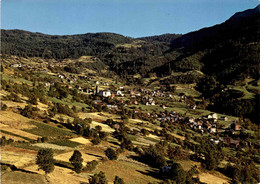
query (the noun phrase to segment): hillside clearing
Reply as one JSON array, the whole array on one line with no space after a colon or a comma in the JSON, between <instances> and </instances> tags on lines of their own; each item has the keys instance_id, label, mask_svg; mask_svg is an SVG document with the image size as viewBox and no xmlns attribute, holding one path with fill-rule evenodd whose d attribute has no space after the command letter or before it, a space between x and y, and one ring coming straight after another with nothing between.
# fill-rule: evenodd
<instances>
[{"instance_id":1,"label":"hillside clearing","mask_svg":"<svg viewBox=\"0 0 260 184\"><path fill-rule=\"evenodd\" d=\"M82 144L90 144L91 143L90 140L82 137L79 137L75 138L69 139L70 141L75 142Z\"/></svg>"}]
</instances>

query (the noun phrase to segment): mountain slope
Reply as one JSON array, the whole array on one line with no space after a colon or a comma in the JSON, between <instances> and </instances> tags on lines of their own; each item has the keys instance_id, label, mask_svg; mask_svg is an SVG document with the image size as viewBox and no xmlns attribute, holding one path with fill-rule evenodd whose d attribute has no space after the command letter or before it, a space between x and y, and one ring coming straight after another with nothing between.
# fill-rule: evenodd
<instances>
[{"instance_id":1,"label":"mountain slope","mask_svg":"<svg viewBox=\"0 0 260 184\"><path fill-rule=\"evenodd\" d=\"M218 25L213 26L208 28L204 28L198 31L192 32L184 35L172 41L172 49L183 47L189 50L195 51L200 49L204 49L213 45L219 43L228 39L247 39L247 41L252 41L259 40L260 36L260 4L256 8L247 10L242 12L238 12L229 19L223 23Z\"/></svg>"},{"instance_id":2,"label":"mountain slope","mask_svg":"<svg viewBox=\"0 0 260 184\"><path fill-rule=\"evenodd\" d=\"M260 49L260 12L259 10L260 6L257 6L256 8L237 13L225 22L221 24L207 28L202 29L198 31L189 33L178 38L172 41L171 46L171 50L174 51L178 50L181 55L165 65L154 69L154 72L159 73L162 75L169 75L169 65L172 71L179 72L185 72L193 70L199 70L208 75L214 76L223 83L231 83L235 80L243 79L248 76L257 79L259 78L259 63L260 59L259 55Z\"/></svg>"},{"instance_id":3,"label":"mountain slope","mask_svg":"<svg viewBox=\"0 0 260 184\"><path fill-rule=\"evenodd\" d=\"M146 41L153 42L157 41L159 42L170 43L177 38L178 38L182 35L180 34L165 34L161 35L151 36L138 38L138 39Z\"/></svg>"}]
</instances>

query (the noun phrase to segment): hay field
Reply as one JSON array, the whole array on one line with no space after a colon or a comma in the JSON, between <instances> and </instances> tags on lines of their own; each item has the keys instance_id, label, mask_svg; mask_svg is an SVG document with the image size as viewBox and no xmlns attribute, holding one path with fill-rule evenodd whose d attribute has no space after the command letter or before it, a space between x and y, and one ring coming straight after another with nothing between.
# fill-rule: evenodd
<instances>
[{"instance_id":1,"label":"hay field","mask_svg":"<svg viewBox=\"0 0 260 184\"><path fill-rule=\"evenodd\" d=\"M60 146L55 144L45 143L35 143L37 144L33 144L31 145L36 146L42 148L50 148L56 150L67 150L72 148L65 146Z\"/></svg>"},{"instance_id":2,"label":"hay field","mask_svg":"<svg viewBox=\"0 0 260 184\"><path fill-rule=\"evenodd\" d=\"M26 173L18 171L11 171L13 172L9 172L2 174L1 179L1 183L6 184L47 184L47 182L44 176L39 174Z\"/></svg>"},{"instance_id":3,"label":"hay field","mask_svg":"<svg viewBox=\"0 0 260 184\"><path fill-rule=\"evenodd\" d=\"M116 161L112 161L110 160L106 162L102 162L97 166L96 173L98 173L100 171L106 172L105 173L108 180L108 181L112 182L114 179L116 175L124 179L125 183L130 184L143 184L151 182L152 183L156 183L160 180L158 180L148 175L149 171L147 171L147 167L140 166L130 162Z\"/></svg>"},{"instance_id":4,"label":"hay field","mask_svg":"<svg viewBox=\"0 0 260 184\"><path fill-rule=\"evenodd\" d=\"M34 140L38 140L36 139L41 138L41 136L36 136L38 135L32 134L18 129L7 127L9 126L2 126L0 123L1 129L1 130L12 133L13 134L23 137L28 138Z\"/></svg>"},{"instance_id":5,"label":"hay field","mask_svg":"<svg viewBox=\"0 0 260 184\"><path fill-rule=\"evenodd\" d=\"M129 122L136 123L143 123L141 122L146 123L148 124L149 122L144 120L136 119L129 119Z\"/></svg>"},{"instance_id":6,"label":"hay field","mask_svg":"<svg viewBox=\"0 0 260 184\"><path fill-rule=\"evenodd\" d=\"M82 144L90 144L91 143L90 140L82 137L79 137L70 139L68 140L75 142Z\"/></svg>"},{"instance_id":7,"label":"hay field","mask_svg":"<svg viewBox=\"0 0 260 184\"><path fill-rule=\"evenodd\" d=\"M49 184L78 184L87 182L89 180L86 178L84 178L84 176L80 174L75 174L75 172L70 169L57 166L55 166L54 171L48 174ZM29 166L25 168L23 168L29 171L36 172L42 175L44 175L44 171L40 170L38 172L38 166L36 165L31 165L33 166Z\"/></svg>"},{"instance_id":8,"label":"hay field","mask_svg":"<svg viewBox=\"0 0 260 184\"><path fill-rule=\"evenodd\" d=\"M90 123L90 128L95 128L97 126L101 126L102 127L102 131L108 132L111 133L109 132L114 132L115 130L107 125L105 124L100 123L95 121L92 121L91 125Z\"/></svg>"},{"instance_id":9,"label":"hay field","mask_svg":"<svg viewBox=\"0 0 260 184\"><path fill-rule=\"evenodd\" d=\"M5 136L7 140L8 139L13 139L15 141L23 141L28 142L28 140L24 139L23 138L12 135L10 135L2 132L1 131L0 136Z\"/></svg>"},{"instance_id":10,"label":"hay field","mask_svg":"<svg viewBox=\"0 0 260 184\"><path fill-rule=\"evenodd\" d=\"M2 124L7 125L11 128L20 129L30 129L36 127L28 122L32 121L31 120L31 119L25 117L17 113L15 113L11 111L1 111L1 125L0 125L2 128Z\"/></svg>"},{"instance_id":11,"label":"hay field","mask_svg":"<svg viewBox=\"0 0 260 184\"><path fill-rule=\"evenodd\" d=\"M185 140L185 137L183 136L178 135L174 133L169 133L172 135L177 138L182 139L180 140Z\"/></svg>"},{"instance_id":12,"label":"hay field","mask_svg":"<svg viewBox=\"0 0 260 184\"><path fill-rule=\"evenodd\" d=\"M100 157L88 154L85 154L87 153L81 150L79 150L82 154L83 162L83 166L86 166L87 162L89 162L93 160L99 160L102 158ZM72 156L74 151L70 151L70 152L63 153L55 156L54 158L57 160L63 161L65 162L69 162L70 157Z\"/></svg>"},{"instance_id":13,"label":"hay field","mask_svg":"<svg viewBox=\"0 0 260 184\"><path fill-rule=\"evenodd\" d=\"M92 113L84 113L80 112L79 114L78 112L78 116L83 119L87 118L91 118L93 120L97 119L99 120L106 121L108 119L112 119L114 120L119 118L120 120L120 116L112 114L107 113L103 113L102 111L102 113L98 112Z\"/></svg>"},{"instance_id":14,"label":"hay field","mask_svg":"<svg viewBox=\"0 0 260 184\"><path fill-rule=\"evenodd\" d=\"M22 149L22 148L7 147L3 147L1 151L1 162L4 163L14 165L19 168L20 168L31 163L34 163L36 158L37 152L35 151Z\"/></svg>"},{"instance_id":15,"label":"hay field","mask_svg":"<svg viewBox=\"0 0 260 184\"><path fill-rule=\"evenodd\" d=\"M220 184L229 183L230 181L230 179L224 176L224 175L220 177L214 175L209 173L203 173L199 174L199 177L200 181L208 184Z\"/></svg>"},{"instance_id":16,"label":"hay field","mask_svg":"<svg viewBox=\"0 0 260 184\"><path fill-rule=\"evenodd\" d=\"M161 138L156 135L150 134L146 137L152 138L157 140L161 140Z\"/></svg>"}]
</instances>

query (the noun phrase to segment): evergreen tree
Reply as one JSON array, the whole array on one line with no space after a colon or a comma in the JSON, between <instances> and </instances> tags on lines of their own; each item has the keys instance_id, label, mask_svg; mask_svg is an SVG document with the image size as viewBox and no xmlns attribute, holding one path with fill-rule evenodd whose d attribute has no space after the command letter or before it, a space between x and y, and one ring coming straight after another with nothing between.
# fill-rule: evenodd
<instances>
[{"instance_id":1,"label":"evergreen tree","mask_svg":"<svg viewBox=\"0 0 260 184\"><path fill-rule=\"evenodd\" d=\"M41 169L45 171L45 174L47 174L53 171L54 169L54 165L55 161L53 157L53 153L52 149L40 149L38 152L36 159L36 163L39 167L39 169Z\"/></svg>"},{"instance_id":2,"label":"evergreen tree","mask_svg":"<svg viewBox=\"0 0 260 184\"><path fill-rule=\"evenodd\" d=\"M82 165L83 160L81 152L80 152L77 150L75 150L73 154L69 160L74 167L74 169L76 173L80 173L82 169L83 165L83 163Z\"/></svg>"},{"instance_id":3,"label":"evergreen tree","mask_svg":"<svg viewBox=\"0 0 260 184\"><path fill-rule=\"evenodd\" d=\"M175 183L181 184L185 184L186 180L186 173L183 169L181 165L177 163L174 163L171 168L169 172L170 179L174 180L175 181L177 182Z\"/></svg>"}]
</instances>

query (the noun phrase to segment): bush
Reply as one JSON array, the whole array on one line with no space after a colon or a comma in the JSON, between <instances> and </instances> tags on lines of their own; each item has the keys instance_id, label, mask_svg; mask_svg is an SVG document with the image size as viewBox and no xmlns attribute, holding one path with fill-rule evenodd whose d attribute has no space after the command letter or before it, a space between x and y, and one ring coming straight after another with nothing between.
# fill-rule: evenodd
<instances>
[{"instance_id":1,"label":"bush","mask_svg":"<svg viewBox=\"0 0 260 184\"><path fill-rule=\"evenodd\" d=\"M100 140L99 136L95 137L94 140L93 138L91 142L95 145L97 145L101 142L101 138Z\"/></svg>"},{"instance_id":2,"label":"bush","mask_svg":"<svg viewBox=\"0 0 260 184\"><path fill-rule=\"evenodd\" d=\"M7 106L6 104L1 104L1 110L5 111L8 107Z\"/></svg>"},{"instance_id":3,"label":"bush","mask_svg":"<svg viewBox=\"0 0 260 184\"><path fill-rule=\"evenodd\" d=\"M86 163L88 164L86 166L83 170L86 171L93 171L96 167L98 165L98 161L94 160Z\"/></svg>"},{"instance_id":4,"label":"bush","mask_svg":"<svg viewBox=\"0 0 260 184\"><path fill-rule=\"evenodd\" d=\"M105 152L106 156L111 160L117 160L118 156L116 152L116 150L115 152L112 148L108 148Z\"/></svg>"},{"instance_id":5,"label":"bush","mask_svg":"<svg viewBox=\"0 0 260 184\"><path fill-rule=\"evenodd\" d=\"M160 168L161 167L167 165L166 160L162 152L162 150L159 150L157 147L153 146L148 147L150 148L144 149L144 153L142 155L141 153L141 158L145 163L154 167Z\"/></svg>"},{"instance_id":6,"label":"bush","mask_svg":"<svg viewBox=\"0 0 260 184\"><path fill-rule=\"evenodd\" d=\"M89 179L89 184L107 184L107 182L106 177L104 172L101 171L97 174L96 174Z\"/></svg>"},{"instance_id":7,"label":"bush","mask_svg":"<svg viewBox=\"0 0 260 184\"><path fill-rule=\"evenodd\" d=\"M115 184L125 184L125 183L122 178L121 178L117 176L115 176L114 183Z\"/></svg>"}]
</instances>

